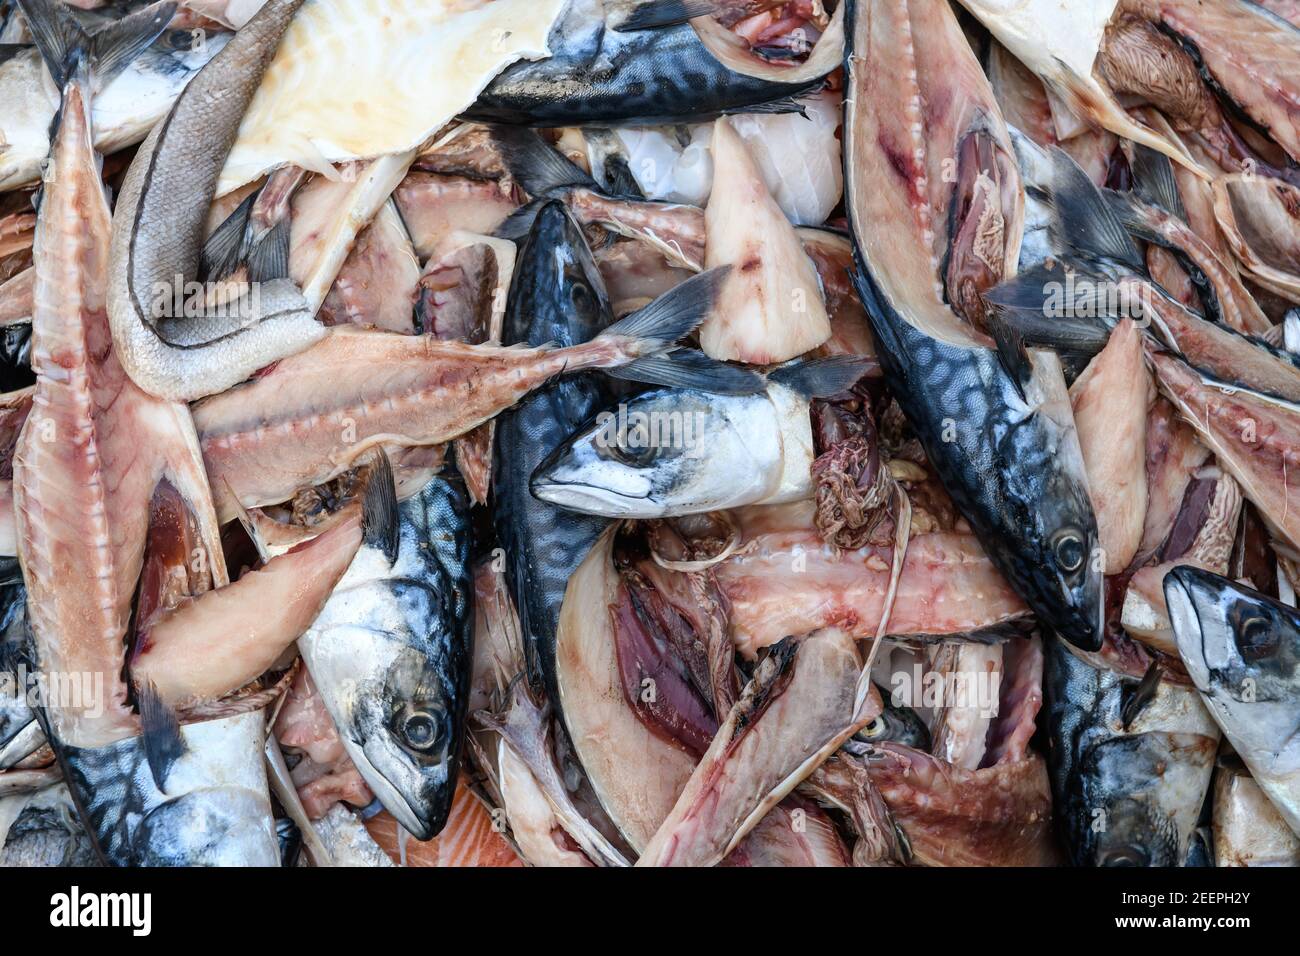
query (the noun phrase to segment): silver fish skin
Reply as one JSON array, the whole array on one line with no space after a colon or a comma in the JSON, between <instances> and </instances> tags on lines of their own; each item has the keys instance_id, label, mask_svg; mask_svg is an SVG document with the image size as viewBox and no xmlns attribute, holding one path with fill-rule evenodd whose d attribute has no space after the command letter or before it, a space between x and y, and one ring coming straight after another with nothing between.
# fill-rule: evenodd
<instances>
[{"instance_id":1,"label":"silver fish skin","mask_svg":"<svg viewBox=\"0 0 1300 956\"><path fill-rule=\"evenodd\" d=\"M284 32L304 0L268 0L255 17L240 30L182 92L164 121L157 124L137 153L123 181L114 216L110 254L107 310L117 357L135 384L151 395L184 402L225 390L250 376L256 370L302 350L324 337L327 330L314 320L312 307L296 284L286 276L263 279L235 301L193 316L173 316L170 297L179 277L186 282L197 280L209 209L222 168L238 133L240 122Z\"/></svg>"},{"instance_id":2,"label":"silver fish skin","mask_svg":"<svg viewBox=\"0 0 1300 956\"><path fill-rule=\"evenodd\" d=\"M813 486L810 471L814 456L808 398L772 381L763 392L751 395L716 395L689 389L659 389L636 397L600 415L539 466L532 479L532 493L539 499L581 513L614 518L646 519L700 513L753 504L775 504L812 497Z\"/></svg>"},{"instance_id":3,"label":"silver fish skin","mask_svg":"<svg viewBox=\"0 0 1300 956\"><path fill-rule=\"evenodd\" d=\"M1190 566L1177 566L1164 579L1164 592L1179 652L1208 709L1267 796L1292 829L1300 835L1300 615L1296 609L1218 575Z\"/></svg>"},{"instance_id":4,"label":"silver fish skin","mask_svg":"<svg viewBox=\"0 0 1300 956\"><path fill-rule=\"evenodd\" d=\"M388 521L368 518L366 539L322 611L297 645L353 762L384 807L416 838L424 841L438 834L446 823L454 793L464 734L472 658L472 578L469 566L469 499L458 474L435 476L419 493L398 505Z\"/></svg>"},{"instance_id":5,"label":"silver fish skin","mask_svg":"<svg viewBox=\"0 0 1300 956\"><path fill-rule=\"evenodd\" d=\"M264 716L260 710L180 728L185 752L167 763L160 788L151 771L144 737L128 738L102 748L60 748L65 775L85 823L105 862L113 866L279 866L280 854L269 798L263 752Z\"/></svg>"},{"instance_id":6,"label":"silver fish skin","mask_svg":"<svg viewBox=\"0 0 1300 956\"><path fill-rule=\"evenodd\" d=\"M1049 765L1057 823L1074 866L1150 867L1187 865L1199 816L1209 788L1219 739L1218 730L1193 690L1162 681L1144 704L1137 697L1139 684L1108 670L1092 668L1058 638L1047 640L1047 668L1044 681L1045 709L1049 731Z\"/></svg>"},{"instance_id":7,"label":"silver fish skin","mask_svg":"<svg viewBox=\"0 0 1300 956\"><path fill-rule=\"evenodd\" d=\"M187 30L168 30L94 97L92 113L95 149L104 155L141 142L169 109L189 81L224 47L232 35L225 32L192 33ZM35 48L27 48L0 63L0 165L0 192L35 183L41 176L42 164L50 150L49 130L60 99Z\"/></svg>"}]
</instances>

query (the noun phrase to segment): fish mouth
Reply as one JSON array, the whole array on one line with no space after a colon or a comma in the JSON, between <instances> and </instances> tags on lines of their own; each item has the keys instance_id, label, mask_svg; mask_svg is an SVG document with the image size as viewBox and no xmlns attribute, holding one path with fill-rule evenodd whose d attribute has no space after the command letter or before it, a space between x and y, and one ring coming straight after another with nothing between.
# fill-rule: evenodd
<instances>
[{"instance_id":1,"label":"fish mouth","mask_svg":"<svg viewBox=\"0 0 1300 956\"><path fill-rule=\"evenodd\" d=\"M1205 691L1209 688L1210 670L1207 659L1204 633L1194 594L1199 583L1197 569L1187 566L1179 566L1167 573L1163 581L1163 589L1168 613L1180 656L1198 690Z\"/></svg>"},{"instance_id":2,"label":"fish mouth","mask_svg":"<svg viewBox=\"0 0 1300 956\"><path fill-rule=\"evenodd\" d=\"M450 811L452 792L449 762L444 761L429 769L420 768L393 742L382 735L365 741L361 748L354 748L351 754L361 775L385 809L417 840L425 841L437 835L445 824Z\"/></svg>"},{"instance_id":3,"label":"fish mouth","mask_svg":"<svg viewBox=\"0 0 1300 956\"><path fill-rule=\"evenodd\" d=\"M639 496L629 495L598 486L581 483L558 482L535 479L530 485L531 492L538 500L580 513L603 517L652 518L659 516L659 509L647 492Z\"/></svg>"}]
</instances>

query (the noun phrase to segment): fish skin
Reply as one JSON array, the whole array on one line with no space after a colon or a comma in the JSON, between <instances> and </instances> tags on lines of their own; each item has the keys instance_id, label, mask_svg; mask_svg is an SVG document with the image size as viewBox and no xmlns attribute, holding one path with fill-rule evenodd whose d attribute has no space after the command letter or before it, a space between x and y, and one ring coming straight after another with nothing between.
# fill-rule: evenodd
<instances>
[{"instance_id":1,"label":"fish skin","mask_svg":"<svg viewBox=\"0 0 1300 956\"><path fill-rule=\"evenodd\" d=\"M1300 613L1291 607L1223 577L1192 566L1180 566L1169 572L1164 581L1165 596L1181 657L1209 711L1255 779L1295 833L1300 834L1300 734L1296 730L1300 715L1296 685L1300 678Z\"/></svg>"},{"instance_id":2,"label":"fish skin","mask_svg":"<svg viewBox=\"0 0 1300 956\"><path fill-rule=\"evenodd\" d=\"M1044 686L1049 737L1049 764L1057 823L1074 866L1186 866L1192 836L1209 786L1218 744L1217 729L1192 691L1161 681L1155 698L1139 711L1127 731L1121 723L1125 702L1136 683L1123 680L1116 672L1090 667L1059 640L1049 638Z\"/></svg>"},{"instance_id":3,"label":"fish skin","mask_svg":"<svg viewBox=\"0 0 1300 956\"><path fill-rule=\"evenodd\" d=\"M140 142L165 113L187 83L222 49L232 34L222 32L207 32L202 46L194 46L190 30L169 30L117 77L98 92L93 107L94 145L104 155ZM60 102L36 50L28 47L0 64L0 103L5 104L0 120L0 140L6 147L0 150L0 191L16 189L39 181L42 162L49 152L49 129Z\"/></svg>"},{"instance_id":4,"label":"fish skin","mask_svg":"<svg viewBox=\"0 0 1300 956\"><path fill-rule=\"evenodd\" d=\"M575 0L553 28L549 41L551 56L539 61L514 63L489 84L463 116L476 121L541 126L689 123L807 93L821 84L821 79L800 83L776 83L732 71L712 55L688 22L650 30L621 32L609 26L601 0Z\"/></svg>"},{"instance_id":5,"label":"fish skin","mask_svg":"<svg viewBox=\"0 0 1300 956\"><path fill-rule=\"evenodd\" d=\"M357 769L387 809L420 841L436 836L447 820L456 786L469 693L473 637L472 578L469 566L470 536L469 499L455 472L434 477L420 492L397 506L398 548L394 562L375 543L365 542L323 609L297 642L305 663ZM431 743L413 742L407 732L434 732Z\"/></svg>"},{"instance_id":6,"label":"fish skin","mask_svg":"<svg viewBox=\"0 0 1300 956\"><path fill-rule=\"evenodd\" d=\"M97 748L60 747L58 754L87 828L107 864L114 866L279 866L280 854L268 794L263 753L264 719L261 710L181 728L187 751L169 766L161 789L152 776L145 755L144 738L135 737Z\"/></svg>"},{"instance_id":7,"label":"fish skin","mask_svg":"<svg viewBox=\"0 0 1300 956\"><path fill-rule=\"evenodd\" d=\"M1007 193L1001 197L1004 229L1000 252L1007 272L1014 272L1024 223L1023 194L1011 143L985 79L947 5L926 0L857 0L846 5L845 183L855 260L855 286L871 321L886 382L910 422L949 495L1006 579L1042 619L1083 649L1097 650L1102 642L1102 576L1093 559L1099 540L1083 465L1059 365L1041 355L1021 355L1014 379L998 353L956 314L943 292L945 248L954 244L942 223L956 197L944 183L942 164L977 134L986 139ZM912 85L892 73L883 79L888 38L906 46ZM887 186L857 182L872 173L886 178ZM951 75L937 75L920 67L946 68Z\"/></svg>"},{"instance_id":8,"label":"fish skin","mask_svg":"<svg viewBox=\"0 0 1300 956\"><path fill-rule=\"evenodd\" d=\"M559 378L497 417L493 469L493 520L499 546L504 549L506 579L519 614L529 681L535 690L555 688L555 647L560 611L568 582L608 523L606 518L575 514L535 497L529 485L536 468L612 399L614 392L608 380L594 373ZM605 287L580 227L560 202L543 205L519 253L504 323L502 344L539 346L553 341L564 347L588 341L614 320Z\"/></svg>"},{"instance_id":9,"label":"fish skin","mask_svg":"<svg viewBox=\"0 0 1300 956\"><path fill-rule=\"evenodd\" d=\"M1040 618L1082 649L1099 650L1102 636L1102 576L1092 559L1099 545L1096 521L1085 481L1064 466L1060 452L1063 436L1053 421L1029 407L993 351L950 345L920 333L876 292L861 260L855 281L878 337L880 361L891 389L918 436L943 485L980 540L993 563ZM1058 546L1069 540L1078 548L1079 565L1070 571L1073 555Z\"/></svg>"},{"instance_id":10,"label":"fish skin","mask_svg":"<svg viewBox=\"0 0 1300 956\"><path fill-rule=\"evenodd\" d=\"M218 178L246 108L287 26L304 0L268 0L254 18L245 25L177 99L166 119L156 125L137 153L123 181L116 205L109 267L108 314L119 359L137 386L154 395L183 402L232 387L260 368L320 341L327 329L314 321L311 305L292 279L278 277L254 287L258 296L244 295L232 308L208 311L199 316L152 319L162 292L174 291L178 276L189 282L198 277L210 203Z\"/></svg>"}]
</instances>

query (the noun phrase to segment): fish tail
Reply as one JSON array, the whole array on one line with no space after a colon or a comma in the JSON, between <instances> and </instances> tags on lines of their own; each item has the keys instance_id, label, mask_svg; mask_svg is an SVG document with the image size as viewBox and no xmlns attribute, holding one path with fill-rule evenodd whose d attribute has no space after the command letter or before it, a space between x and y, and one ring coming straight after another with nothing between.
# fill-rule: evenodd
<instances>
[{"instance_id":1,"label":"fish tail","mask_svg":"<svg viewBox=\"0 0 1300 956\"><path fill-rule=\"evenodd\" d=\"M847 391L854 386L866 371L870 363L868 359L852 355L838 355L824 358L790 362L768 373L769 381L779 384L809 398L829 398Z\"/></svg>"},{"instance_id":2,"label":"fish tail","mask_svg":"<svg viewBox=\"0 0 1300 956\"><path fill-rule=\"evenodd\" d=\"M290 220L287 214L276 221L274 225L259 234L253 223L253 211L262 192L261 187L248 195L208 238L201 253L201 275L209 281L218 282L233 276L241 270L245 270L249 282L268 282L289 276L288 265L290 245Z\"/></svg>"},{"instance_id":3,"label":"fish tail","mask_svg":"<svg viewBox=\"0 0 1300 956\"><path fill-rule=\"evenodd\" d=\"M94 86L101 89L124 69L161 34L175 13L176 3L172 1L157 3L113 22L93 35L88 34L59 0L17 0L31 31L35 44L58 87L62 89L74 80L92 78Z\"/></svg>"},{"instance_id":4,"label":"fish tail","mask_svg":"<svg viewBox=\"0 0 1300 956\"><path fill-rule=\"evenodd\" d=\"M574 187L600 190L592 177L545 141L535 130L519 127L498 126L491 129L491 138L512 178L532 197L553 197L560 191Z\"/></svg>"},{"instance_id":5,"label":"fish tail","mask_svg":"<svg viewBox=\"0 0 1300 956\"><path fill-rule=\"evenodd\" d=\"M1139 275L1145 275L1145 262L1124 225L1104 196L1088 175L1067 152L1055 146L1051 151L1053 187L1051 231L1055 240L1085 260L1114 263Z\"/></svg>"},{"instance_id":6,"label":"fish tail","mask_svg":"<svg viewBox=\"0 0 1300 956\"><path fill-rule=\"evenodd\" d=\"M753 370L713 359L699 351L682 348L665 354L645 356L624 365L606 370L606 374L614 378L673 388L695 389L715 394L736 395L756 394L764 389L765 383L763 377Z\"/></svg>"},{"instance_id":7,"label":"fish tail","mask_svg":"<svg viewBox=\"0 0 1300 956\"><path fill-rule=\"evenodd\" d=\"M606 328L591 344L624 340L626 351L633 359L666 351L680 339L694 331L707 317L713 306L717 291L731 267L723 266L696 275L663 294L644 307ZM631 360L627 356L611 365L626 365Z\"/></svg>"}]
</instances>

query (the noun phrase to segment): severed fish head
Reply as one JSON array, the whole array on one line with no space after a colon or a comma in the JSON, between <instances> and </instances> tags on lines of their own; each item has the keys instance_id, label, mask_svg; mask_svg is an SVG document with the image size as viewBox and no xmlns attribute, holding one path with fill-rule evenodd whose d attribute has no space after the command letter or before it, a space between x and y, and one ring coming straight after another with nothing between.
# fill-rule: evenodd
<instances>
[{"instance_id":1,"label":"severed fish head","mask_svg":"<svg viewBox=\"0 0 1300 956\"><path fill-rule=\"evenodd\" d=\"M1244 759L1262 775L1286 753L1300 754L1300 631L1300 612L1259 592L1208 571L1187 565L1172 569L1164 579L1164 593L1180 655L1210 711Z\"/></svg>"},{"instance_id":2,"label":"severed fish head","mask_svg":"<svg viewBox=\"0 0 1300 956\"><path fill-rule=\"evenodd\" d=\"M379 666L386 650L392 652L383 671L372 679L358 682L354 694L340 702L349 722L343 733L352 744L348 749L363 776L385 807L418 839L427 839L441 830L449 812L455 784L456 759L455 708L438 672L417 649L395 642L370 640L371 665Z\"/></svg>"},{"instance_id":3,"label":"severed fish head","mask_svg":"<svg viewBox=\"0 0 1300 956\"><path fill-rule=\"evenodd\" d=\"M531 486L536 498L579 512L610 517L653 518L711 511L766 500L780 483L784 450L779 412L766 395L723 396L682 389L667 389L646 393L601 414L561 446L534 473Z\"/></svg>"}]
</instances>

